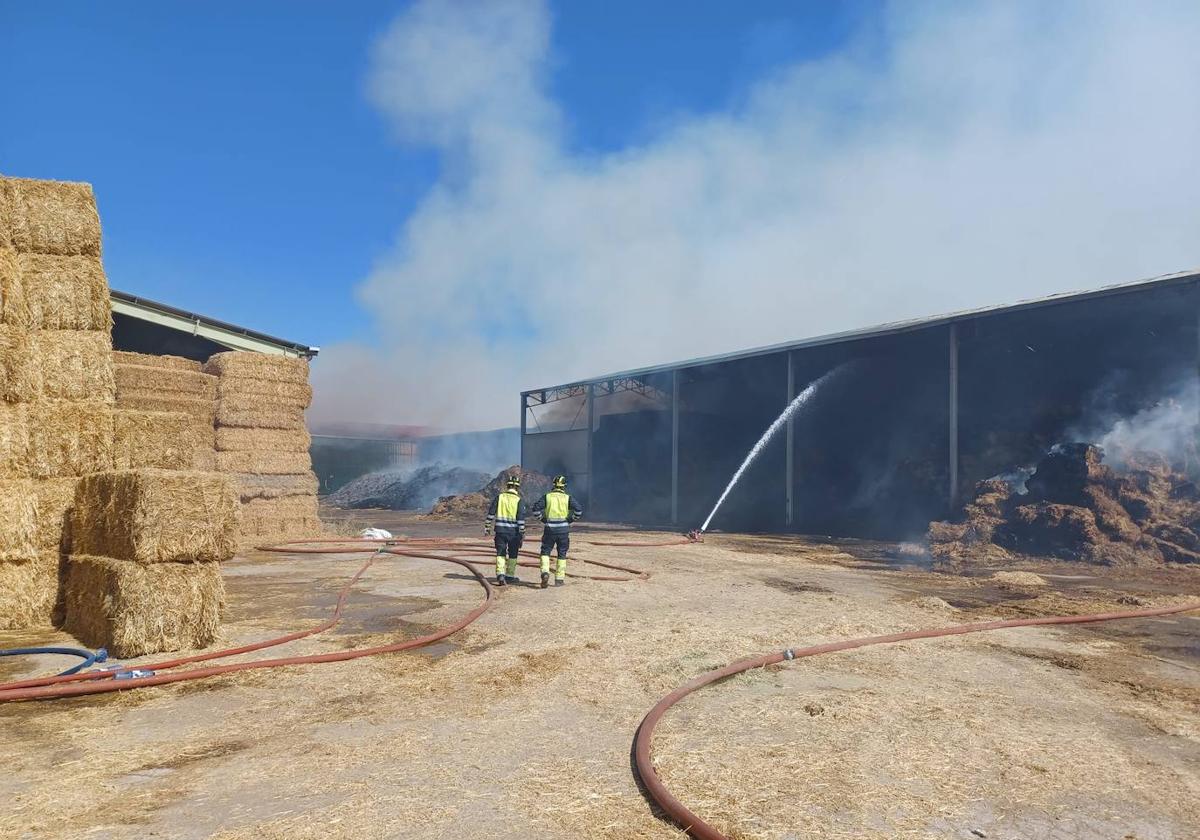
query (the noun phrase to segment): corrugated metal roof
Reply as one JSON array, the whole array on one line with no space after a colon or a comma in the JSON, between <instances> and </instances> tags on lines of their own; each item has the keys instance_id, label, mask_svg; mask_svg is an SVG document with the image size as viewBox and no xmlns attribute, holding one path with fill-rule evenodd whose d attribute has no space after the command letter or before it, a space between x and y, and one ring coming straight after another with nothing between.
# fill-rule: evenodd
<instances>
[{"instance_id":1,"label":"corrugated metal roof","mask_svg":"<svg viewBox=\"0 0 1200 840\"><path fill-rule=\"evenodd\" d=\"M558 388L572 387L616 379L643 376L787 351L897 334L994 315L1142 291L1154 288L1200 282L1200 270L1189 270L1131 282L1106 286L1095 290L1058 293L1035 299L889 323L755 348L640 368L539 388L527 389L523 394Z\"/></svg>"},{"instance_id":2,"label":"corrugated metal roof","mask_svg":"<svg viewBox=\"0 0 1200 840\"><path fill-rule=\"evenodd\" d=\"M268 349L252 345L267 345L271 350L311 358L319 354L319 348L280 338L124 292L111 289L110 294L114 302L114 311L144 320L151 320L159 324L195 334L201 333L216 342L237 349Z\"/></svg>"}]
</instances>

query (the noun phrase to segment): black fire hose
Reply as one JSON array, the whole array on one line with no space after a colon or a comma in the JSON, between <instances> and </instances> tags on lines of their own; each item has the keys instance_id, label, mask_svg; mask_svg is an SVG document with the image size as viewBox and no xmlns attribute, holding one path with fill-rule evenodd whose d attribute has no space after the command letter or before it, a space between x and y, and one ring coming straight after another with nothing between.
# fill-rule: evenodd
<instances>
[{"instance_id":1,"label":"black fire hose","mask_svg":"<svg viewBox=\"0 0 1200 840\"><path fill-rule=\"evenodd\" d=\"M83 649L50 646L52 647L43 647L0 649L0 656L59 655L75 656L80 657L83 661L57 675L62 676L72 675L96 663L107 661L108 655L105 648L100 648L94 652Z\"/></svg>"}]
</instances>

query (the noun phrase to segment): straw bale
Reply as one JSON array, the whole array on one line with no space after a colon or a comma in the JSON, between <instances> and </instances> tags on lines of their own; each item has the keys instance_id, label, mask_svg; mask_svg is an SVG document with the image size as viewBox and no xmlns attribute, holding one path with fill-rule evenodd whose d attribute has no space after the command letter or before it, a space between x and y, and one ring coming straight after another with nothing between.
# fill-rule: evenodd
<instances>
[{"instance_id":1,"label":"straw bale","mask_svg":"<svg viewBox=\"0 0 1200 840\"><path fill-rule=\"evenodd\" d=\"M305 424L303 410L297 407L276 407L267 405L249 406L218 399L216 403L215 419L218 426L248 428L296 430L305 428Z\"/></svg>"},{"instance_id":2,"label":"straw bale","mask_svg":"<svg viewBox=\"0 0 1200 840\"><path fill-rule=\"evenodd\" d=\"M36 503L36 540L40 551L56 551L67 548L65 536L69 533L68 522L71 507L73 506L78 478L63 478L37 480L32 482Z\"/></svg>"},{"instance_id":3,"label":"straw bale","mask_svg":"<svg viewBox=\"0 0 1200 840\"><path fill-rule=\"evenodd\" d=\"M101 256L101 229L92 189L90 184L13 178L5 180L8 194L11 244L18 251L51 254Z\"/></svg>"},{"instance_id":4,"label":"straw bale","mask_svg":"<svg viewBox=\"0 0 1200 840\"><path fill-rule=\"evenodd\" d=\"M87 256L65 256L41 254L21 254L18 258L21 285L27 305L32 326L37 329L56 330L111 330L112 322L109 289L105 273L99 258Z\"/></svg>"},{"instance_id":5,"label":"straw bale","mask_svg":"<svg viewBox=\"0 0 1200 840\"><path fill-rule=\"evenodd\" d=\"M241 452L220 451L215 455L219 472L226 473L290 474L302 473L311 469L311 460L308 452Z\"/></svg>"},{"instance_id":6,"label":"straw bale","mask_svg":"<svg viewBox=\"0 0 1200 840\"><path fill-rule=\"evenodd\" d=\"M224 584L218 563L162 563L149 566L108 557L73 554L67 562L64 585L65 629L90 647L104 646L115 656L125 658L167 651L202 648L210 644L217 636L225 598Z\"/></svg>"},{"instance_id":7,"label":"straw bale","mask_svg":"<svg viewBox=\"0 0 1200 840\"><path fill-rule=\"evenodd\" d=\"M70 525L72 552L146 563L225 561L233 555L237 541L238 502L230 479L218 473L153 469L141 469L100 473L84 477L78 487Z\"/></svg>"},{"instance_id":8,"label":"straw bale","mask_svg":"<svg viewBox=\"0 0 1200 840\"><path fill-rule=\"evenodd\" d=\"M118 408L136 410L186 413L199 421L203 421L211 426L215 422L216 406L214 402L206 399L173 392L155 392L118 389L115 403Z\"/></svg>"},{"instance_id":9,"label":"straw bale","mask_svg":"<svg viewBox=\"0 0 1200 840\"><path fill-rule=\"evenodd\" d=\"M254 499L243 503L241 514L244 522L259 519L318 519L318 504L316 495L308 496L294 496L271 499Z\"/></svg>"},{"instance_id":10,"label":"straw bale","mask_svg":"<svg viewBox=\"0 0 1200 840\"><path fill-rule=\"evenodd\" d=\"M216 395L225 401L248 407L260 404L268 404L306 408L311 404L313 393L311 386L307 383L284 381L275 381L239 376L228 375L220 377Z\"/></svg>"},{"instance_id":11,"label":"straw bale","mask_svg":"<svg viewBox=\"0 0 1200 840\"><path fill-rule=\"evenodd\" d=\"M45 400L25 405L26 431L28 438L28 470L31 477L42 478L78 476L111 469L113 454L113 411L110 406L95 402L75 402L52 400Z\"/></svg>"},{"instance_id":12,"label":"straw bale","mask_svg":"<svg viewBox=\"0 0 1200 840\"><path fill-rule=\"evenodd\" d=\"M20 273L17 255L12 249L0 245L0 322L7 325L28 328L32 322L29 307Z\"/></svg>"},{"instance_id":13,"label":"straw bale","mask_svg":"<svg viewBox=\"0 0 1200 840\"><path fill-rule=\"evenodd\" d=\"M128 364L201 372L203 366L201 362L177 356L146 354L128 351L114 351L114 362L118 364Z\"/></svg>"},{"instance_id":14,"label":"straw bale","mask_svg":"<svg viewBox=\"0 0 1200 840\"><path fill-rule=\"evenodd\" d=\"M59 591L60 559L57 551L43 552L30 561L17 563L0 561L0 630L20 630L51 626Z\"/></svg>"},{"instance_id":15,"label":"straw bale","mask_svg":"<svg viewBox=\"0 0 1200 840\"><path fill-rule=\"evenodd\" d=\"M202 428L192 416L178 412L157 412L117 409L114 413L113 469L120 470L144 468L192 469L195 451L204 447Z\"/></svg>"},{"instance_id":16,"label":"straw bale","mask_svg":"<svg viewBox=\"0 0 1200 840\"><path fill-rule=\"evenodd\" d=\"M115 377L118 400L125 393L163 393L170 396L183 395L209 400L215 399L217 391L216 385L217 377L194 371L165 367L122 363L118 362L115 366Z\"/></svg>"},{"instance_id":17,"label":"straw bale","mask_svg":"<svg viewBox=\"0 0 1200 840\"><path fill-rule=\"evenodd\" d=\"M323 532L322 522L315 517L248 517L244 519L241 534L241 546L257 545L320 536Z\"/></svg>"},{"instance_id":18,"label":"straw bale","mask_svg":"<svg viewBox=\"0 0 1200 840\"><path fill-rule=\"evenodd\" d=\"M24 405L0 402L0 477L11 478L29 477L31 475L29 457L29 442L27 430L26 409Z\"/></svg>"},{"instance_id":19,"label":"straw bale","mask_svg":"<svg viewBox=\"0 0 1200 840\"><path fill-rule=\"evenodd\" d=\"M25 479L0 479L0 562L14 563L31 561L37 557L37 501L32 481Z\"/></svg>"},{"instance_id":20,"label":"straw bale","mask_svg":"<svg viewBox=\"0 0 1200 840\"><path fill-rule=\"evenodd\" d=\"M0 400L8 402L24 402L37 398L42 389L42 371L35 354L35 346L32 333L21 327L0 324Z\"/></svg>"},{"instance_id":21,"label":"straw bale","mask_svg":"<svg viewBox=\"0 0 1200 840\"><path fill-rule=\"evenodd\" d=\"M110 333L105 331L43 330L33 333L34 356L41 369L42 396L53 399L113 403L115 392Z\"/></svg>"},{"instance_id":22,"label":"straw bale","mask_svg":"<svg viewBox=\"0 0 1200 840\"><path fill-rule=\"evenodd\" d=\"M193 452L192 469L197 471L212 472L217 472L216 452L210 448L205 449L197 449Z\"/></svg>"},{"instance_id":23,"label":"straw bale","mask_svg":"<svg viewBox=\"0 0 1200 840\"><path fill-rule=\"evenodd\" d=\"M0 248L12 249L12 239L11 234L13 225L12 220L12 186L9 179L0 175Z\"/></svg>"},{"instance_id":24,"label":"straw bale","mask_svg":"<svg viewBox=\"0 0 1200 840\"><path fill-rule=\"evenodd\" d=\"M216 354L210 357L204 367L205 372L217 375L250 378L279 382L307 383L309 370L308 360L304 359L246 351L231 351Z\"/></svg>"},{"instance_id":25,"label":"straw bale","mask_svg":"<svg viewBox=\"0 0 1200 840\"><path fill-rule=\"evenodd\" d=\"M215 448L220 451L308 452L311 445L311 437L306 429L290 430L229 427L215 430Z\"/></svg>"},{"instance_id":26,"label":"straw bale","mask_svg":"<svg viewBox=\"0 0 1200 840\"><path fill-rule=\"evenodd\" d=\"M303 496L316 495L318 491L318 482L312 471L299 474L282 475L236 474L230 476L234 481L242 503L257 499L273 499L294 496Z\"/></svg>"}]
</instances>

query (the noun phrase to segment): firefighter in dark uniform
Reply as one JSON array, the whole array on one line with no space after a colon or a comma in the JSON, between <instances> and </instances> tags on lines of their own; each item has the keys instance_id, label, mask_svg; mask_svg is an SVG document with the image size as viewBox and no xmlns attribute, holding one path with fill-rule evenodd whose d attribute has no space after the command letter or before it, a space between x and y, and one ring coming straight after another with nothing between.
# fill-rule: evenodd
<instances>
[{"instance_id":1,"label":"firefighter in dark uniform","mask_svg":"<svg viewBox=\"0 0 1200 840\"><path fill-rule=\"evenodd\" d=\"M500 586L521 582L516 575L518 553L522 543L525 530L526 504L519 495L520 477L511 474L506 483L506 488L492 501L485 523L485 534L493 533L496 553L496 584Z\"/></svg>"},{"instance_id":2,"label":"firefighter in dark uniform","mask_svg":"<svg viewBox=\"0 0 1200 840\"><path fill-rule=\"evenodd\" d=\"M540 550L541 570L541 588L548 588L550 573L550 551L557 550L557 561L555 573L555 586L562 586L565 582L571 523L580 518L583 511L577 500L566 493L566 476L558 475L553 480L552 490L534 504L533 513L541 518L544 524Z\"/></svg>"}]
</instances>

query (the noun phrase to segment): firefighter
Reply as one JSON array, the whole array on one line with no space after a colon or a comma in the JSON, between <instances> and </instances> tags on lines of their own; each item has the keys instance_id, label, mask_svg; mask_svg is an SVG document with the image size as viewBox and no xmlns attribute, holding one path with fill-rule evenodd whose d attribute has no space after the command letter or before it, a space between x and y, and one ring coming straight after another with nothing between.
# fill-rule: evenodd
<instances>
[{"instance_id":1,"label":"firefighter","mask_svg":"<svg viewBox=\"0 0 1200 840\"><path fill-rule=\"evenodd\" d=\"M565 582L571 523L582 516L582 509L576 499L566 493L566 476L559 475L553 479L552 490L534 504L533 513L539 516L544 524L540 550L541 570L541 588L548 588L550 573L550 551L556 548L557 560L555 575L555 586L562 586Z\"/></svg>"},{"instance_id":2,"label":"firefighter","mask_svg":"<svg viewBox=\"0 0 1200 840\"><path fill-rule=\"evenodd\" d=\"M520 477L511 474L506 483L506 489L498 494L491 504L484 526L485 535L493 533L496 553L496 585L501 586L521 582L516 575L518 554L522 543L525 530L526 505L519 495Z\"/></svg>"}]
</instances>

